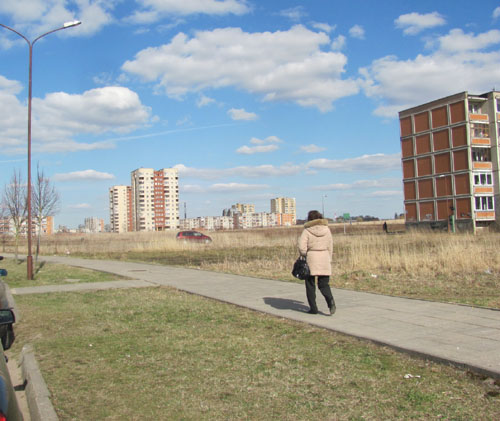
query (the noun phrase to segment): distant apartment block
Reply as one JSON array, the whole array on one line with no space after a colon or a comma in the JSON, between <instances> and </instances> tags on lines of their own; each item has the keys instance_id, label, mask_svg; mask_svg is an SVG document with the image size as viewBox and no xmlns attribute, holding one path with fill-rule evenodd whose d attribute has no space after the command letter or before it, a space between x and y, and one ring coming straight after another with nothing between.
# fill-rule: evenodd
<instances>
[{"instance_id":1,"label":"distant apartment block","mask_svg":"<svg viewBox=\"0 0 500 421\"><path fill-rule=\"evenodd\" d=\"M47 216L46 218L42 219L42 222L40 227L36 226L36 223L35 226L35 232L36 230L37 234L40 229L42 235L52 235L54 232L54 217L52 216Z\"/></svg>"},{"instance_id":2,"label":"distant apartment block","mask_svg":"<svg viewBox=\"0 0 500 421\"><path fill-rule=\"evenodd\" d=\"M444 227L449 224L454 228L473 229L500 221L499 142L500 114L500 92L493 91L480 95L474 95L464 92L399 112L401 138L402 163L406 224L410 226L426 225L432 227Z\"/></svg>"},{"instance_id":3,"label":"distant apartment block","mask_svg":"<svg viewBox=\"0 0 500 421\"><path fill-rule=\"evenodd\" d=\"M246 214L247 213L254 213L255 211L255 205L253 204L245 204L235 203L237 204L231 206L231 211L234 213Z\"/></svg>"},{"instance_id":4,"label":"distant apartment block","mask_svg":"<svg viewBox=\"0 0 500 421\"><path fill-rule=\"evenodd\" d=\"M261 212L257 213L235 213L230 216L212 216L184 219L180 220L180 229L185 230L198 229L215 230L246 229L283 226L289 226L293 225L293 216L290 214L281 214Z\"/></svg>"},{"instance_id":5,"label":"distant apartment block","mask_svg":"<svg viewBox=\"0 0 500 421\"><path fill-rule=\"evenodd\" d=\"M188 218L180 220L180 229L183 230L203 229L210 230L230 230L234 229L234 216L205 216L207 217Z\"/></svg>"},{"instance_id":6,"label":"distant apartment block","mask_svg":"<svg viewBox=\"0 0 500 421\"><path fill-rule=\"evenodd\" d=\"M167 168L156 171L150 168L139 168L131 173L132 222L133 231L162 231L172 229L178 229L179 225L179 199L178 176L177 169L171 168Z\"/></svg>"},{"instance_id":7,"label":"distant apartment block","mask_svg":"<svg viewBox=\"0 0 500 421\"><path fill-rule=\"evenodd\" d=\"M89 217L84 219L84 232L89 233L97 233L104 232L104 220L100 218L94 217Z\"/></svg>"},{"instance_id":8,"label":"distant apartment block","mask_svg":"<svg viewBox=\"0 0 500 421\"><path fill-rule=\"evenodd\" d=\"M42 223L40 227L36 224L34 220L32 226L32 235L37 235L39 231L42 236L47 235L52 235L54 232L54 220L53 216L48 216L42 220ZM15 228L13 222L10 218L0 218L0 235L15 235ZM27 221L21 227L21 235L25 236L27 232Z\"/></svg>"},{"instance_id":9,"label":"distant apartment block","mask_svg":"<svg viewBox=\"0 0 500 421\"><path fill-rule=\"evenodd\" d=\"M117 185L111 187L109 190L110 223L111 228L111 232L118 233L133 231L132 214L132 204L131 187L124 185Z\"/></svg>"},{"instance_id":10,"label":"distant apartment block","mask_svg":"<svg viewBox=\"0 0 500 421\"><path fill-rule=\"evenodd\" d=\"M250 213L237 215L235 218L235 229L261 228L270 227L285 226L289 226L294 225L294 218L292 214L278 213L273 212L269 213L265 212L260 212L256 213Z\"/></svg>"},{"instance_id":11,"label":"distant apartment block","mask_svg":"<svg viewBox=\"0 0 500 421\"><path fill-rule=\"evenodd\" d=\"M271 213L282 214L288 214L293 215L293 225L297 224L296 223L296 205L295 198L279 197L280 198L271 199L270 203Z\"/></svg>"}]
</instances>

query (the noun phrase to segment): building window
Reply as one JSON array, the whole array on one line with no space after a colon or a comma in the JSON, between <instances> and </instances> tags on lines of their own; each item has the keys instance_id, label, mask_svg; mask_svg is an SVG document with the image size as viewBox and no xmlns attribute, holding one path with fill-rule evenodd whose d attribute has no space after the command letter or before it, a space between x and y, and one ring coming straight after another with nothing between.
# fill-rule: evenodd
<instances>
[{"instance_id":1,"label":"building window","mask_svg":"<svg viewBox=\"0 0 500 421\"><path fill-rule=\"evenodd\" d=\"M475 162L480 162L484 161L485 162L490 162L491 160L491 152L489 148L472 148L472 160Z\"/></svg>"},{"instance_id":2,"label":"building window","mask_svg":"<svg viewBox=\"0 0 500 421\"><path fill-rule=\"evenodd\" d=\"M479 186L492 186L492 174L490 173L481 173L479 174L474 174L474 185Z\"/></svg>"},{"instance_id":3,"label":"building window","mask_svg":"<svg viewBox=\"0 0 500 421\"><path fill-rule=\"evenodd\" d=\"M489 196L483 196L479 197L475 197L475 207L476 211L489 211L494 210L493 199L493 197Z\"/></svg>"},{"instance_id":4,"label":"building window","mask_svg":"<svg viewBox=\"0 0 500 421\"><path fill-rule=\"evenodd\" d=\"M481 114L481 103L469 102L469 112L473 114Z\"/></svg>"},{"instance_id":5,"label":"building window","mask_svg":"<svg viewBox=\"0 0 500 421\"><path fill-rule=\"evenodd\" d=\"M472 123L471 126L471 132L473 137L478 138L489 138L489 126L488 124L476 123Z\"/></svg>"},{"instance_id":6,"label":"building window","mask_svg":"<svg viewBox=\"0 0 500 421\"><path fill-rule=\"evenodd\" d=\"M497 98L496 101L496 106L497 112L500 112L500 98Z\"/></svg>"}]
</instances>

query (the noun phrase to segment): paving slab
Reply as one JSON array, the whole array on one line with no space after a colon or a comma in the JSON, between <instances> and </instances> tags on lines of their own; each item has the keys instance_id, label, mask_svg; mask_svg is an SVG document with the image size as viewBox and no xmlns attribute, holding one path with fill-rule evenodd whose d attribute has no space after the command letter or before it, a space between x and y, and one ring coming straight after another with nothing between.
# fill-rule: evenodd
<instances>
[{"instance_id":1,"label":"paving slab","mask_svg":"<svg viewBox=\"0 0 500 421\"><path fill-rule=\"evenodd\" d=\"M75 284L54 288L60 291L107 288L116 282L116 287L166 286L285 318L291 319L386 345L402 351L467 368L500 379L500 311L474 307L387 296L339 289L332 289L337 305L337 313L332 317L327 317L328 309L318 290L317 299L320 315L307 314L308 307L303 284L263 279L190 269L149 264L116 261L81 259L72 257L42 256L40 260L97 270L132 278L134 281L117 281L89 284ZM15 288L13 294L29 293L27 288Z\"/></svg>"}]
</instances>

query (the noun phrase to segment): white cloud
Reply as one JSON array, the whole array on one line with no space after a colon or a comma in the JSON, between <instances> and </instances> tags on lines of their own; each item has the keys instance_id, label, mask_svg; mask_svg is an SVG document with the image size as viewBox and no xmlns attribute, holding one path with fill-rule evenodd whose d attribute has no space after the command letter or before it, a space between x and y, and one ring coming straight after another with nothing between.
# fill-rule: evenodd
<instances>
[{"instance_id":1,"label":"white cloud","mask_svg":"<svg viewBox=\"0 0 500 421\"><path fill-rule=\"evenodd\" d=\"M208 191L215 192L225 192L230 193L235 192L246 191L261 190L270 187L266 185L256 184L256 185L237 183L221 183L219 184L215 184L209 187Z\"/></svg>"},{"instance_id":2,"label":"white cloud","mask_svg":"<svg viewBox=\"0 0 500 421\"><path fill-rule=\"evenodd\" d=\"M339 51L343 49L345 45L346 41L346 37L342 35L338 35L333 41L331 44L331 46L332 50L337 51Z\"/></svg>"},{"instance_id":3,"label":"white cloud","mask_svg":"<svg viewBox=\"0 0 500 421\"><path fill-rule=\"evenodd\" d=\"M401 157L399 153L388 155L384 154L364 155L359 157L340 160L320 159L312 160L307 164L308 168L317 169L324 169L339 172L350 172L355 171L372 172L396 170L401 168Z\"/></svg>"},{"instance_id":4,"label":"white cloud","mask_svg":"<svg viewBox=\"0 0 500 421\"><path fill-rule=\"evenodd\" d=\"M90 209L91 207L91 205L87 203L81 203L79 204L69 205L68 208L73 209Z\"/></svg>"},{"instance_id":5,"label":"white cloud","mask_svg":"<svg viewBox=\"0 0 500 421\"><path fill-rule=\"evenodd\" d=\"M500 51L497 47L488 51L482 51L500 43L500 31L494 30L479 34L465 34L460 30L452 30L446 35L436 38L435 44L441 47L429 55L420 54L413 59L401 60L394 56L389 56L373 61L368 68L360 69L361 75L365 78L364 87L366 95L380 101L375 113L382 116L395 117L398 111L442 97L463 91L478 93L487 92L500 81Z\"/></svg>"},{"instance_id":6,"label":"white cloud","mask_svg":"<svg viewBox=\"0 0 500 421\"><path fill-rule=\"evenodd\" d=\"M331 43L328 34L311 31L298 24L287 31L248 33L238 28L227 28L197 32L191 40L184 32L176 35L169 44L145 49L139 52L134 59L123 63L122 70L140 76L144 81L156 81L169 97L180 98L190 92L199 92L209 88L235 87L262 96L264 101L291 101L303 106L316 107L324 112L331 109L333 101L343 97L356 94L359 88L355 80L342 78L347 61L346 55L338 52L323 52L320 47Z\"/></svg>"},{"instance_id":7,"label":"white cloud","mask_svg":"<svg viewBox=\"0 0 500 421\"><path fill-rule=\"evenodd\" d=\"M250 143L257 146L250 147L245 145L237 149L236 152L240 154L246 154L265 153L274 151L279 148L277 144L284 142L276 136L270 136L265 139L251 138Z\"/></svg>"},{"instance_id":8,"label":"white cloud","mask_svg":"<svg viewBox=\"0 0 500 421\"><path fill-rule=\"evenodd\" d=\"M384 178L382 179L359 180L349 184L340 183L318 186L311 188L314 190L326 191L347 190L363 190L367 189L385 187L383 188L394 187L401 187L401 179L397 178Z\"/></svg>"},{"instance_id":9,"label":"white cloud","mask_svg":"<svg viewBox=\"0 0 500 421\"><path fill-rule=\"evenodd\" d=\"M421 14L415 12L406 14L400 16L395 20L395 24L397 28L403 29L404 34L411 35L415 35L425 29L432 28L437 26L441 26L446 24L445 20L438 12L434 12L426 14Z\"/></svg>"},{"instance_id":10,"label":"white cloud","mask_svg":"<svg viewBox=\"0 0 500 421\"><path fill-rule=\"evenodd\" d=\"M324 32L329 33L335 30L336 29L336 25L331 25L326 23L322 23L316 22L312 24L312 27L319 30Z\"/></svg>"},{"instance_id":11,"label":"white cloud","mask_svg":"<svg viewBox=\"0 0 500 421\"><path fill-rule=\"evenodd\" d=\"M283 141L279 138L276 136L270 136L265 139L260 139L253 137L250 141L250 143L255 144L277 143L283 143Z\"/></svg>"},{"instance_id":12,"label":"white cloud","mask_svg":"<svg viewBox=\"0 0 500 421\"><path fill-rule=\"evenodd\" d=\"M196 105L200 108L208 105L215 102L215 100L202 94L201 94L196 103Z\"/></svg>"},{"instance_id":13,"label":"white cloud","mask_svg":"<svg viewBox=\"0 0 500 421\"><path fill-rule=\"evenodd\" d=\"M498 19L496 18L500 17L500 7L496 7L498 8L495 8L492 15L494 19Z\"/></svg>"},{"instance_id":14,"label":"white cloud","mask_svg":"<svg viewBox=\"0 0 500 421\"><path fill-rule=\"evenodd\" d=\"M237 15L242 15L252 11L245 0L149 0L136 0L143 8L137 11L126 20L133 23L152 23L166 16L177 15L184 16L193 14L222 15L232 14Z\"/></svg>"},{"instance_id":15,"label":"white cloud","mask_svg":"<svg viewBox=\"0 0 500 421\"><path fill-rule=\"evenodd\" d=\"M188 126L192 125L192 123L191 116L189 115L185 116L183 118L176 121L176 126Z\"/></svg>"},{"instance_id":16,"label":"white cloud","mask_svg":"<svg viewBox=\"0 0 500 421\"><path fill-rule=\"evenodd\" d=\"M230 115L233 120L243 120L250 121L255 120L258 118L257 114L256 114L252 112L247 112L246 110L242 109L237 109L233 108L229 110L228 111L229 116Z\"/></svg>"},{"instance_id":17,"label":"white cloud","mask_svg":"<svg viewBox=\"0 0 500 421\"><path fill-rule=\"evenodd\" d=\"M355 25L349 29L349 35L354 38L360 39L364 39L365 37L365 31L363 27L359 25Z\"/></svg>"},{"instance_id":18,"label":"white cloud","mask_svg":"<svg viewBox=\"0 0 500 421\"><path fill-rule=\"evenodd\" d=\"M127 88L119 87L106 87L87 91L82 94L69 94L61 92L47 94L45 98L33 98L32 121L32 140L34 150L45 152L58 152L84 150L107 149L114 147L111 142L79 143L72 138L80 134L100 134L108 132L119 133L127 133L147 123L150 118L150 109L142 104L137 94ZM23 153L26 147L26 118L27 112L26 105L21 103L16 97L21 85L17 82L0 77L0 102L3 106L3 111L0 115L0 143L3 153L10 154Z\"/></svg>"},{"instance_id":19,"label":"white cloud","mask_svg":"<svg viewBox=\"0 0 500 421\"><path fill-rule=\"evenodd\" d=\"M67 36L90 35L95 33L114 20L111 13L114 7L114 1L90 0L2 0L0 3L0 14L9 15L16 24L16 28L26 33L31 37L36 36L40 34L60 27L61 23L76 20L80 20L85 23L77 27L58 32L56 36Z\"/></svg>"},{"instance_id":20,"label":"white cloud","mask_svg":"<svg viewBox=\"0 0 500 421\"><path fill-rule=\"evenodd\" d=\"M402 188L401 190L397 190L391 191L393 190L376 191L368 194L367 196L370 197L382 198L385 197L391 198L394 197L402 197Z\"/></svg>"},{"instance_id":21,"label":"white cloud","mask_svg":"<svg viewBox=\"0 0 500 421\"><path fill-rule=\"evenodd\" d=\"M111 180L115 178L115 176L111 174L89 169L89 170L78 171L67 173L54 174L53 178L54 181L90 181Z\"/></svg>"},{"instance_id":22,"label":"white cloud","mask_svg":"<svg viewBox=\"0 0 500 421\"><path fill-rule=\"evenodd\" d=\"M95 84L98 85L104 86L113 84L113 78L112 74L104 72L101 73L93 77L92 79Z\"/></svg>"},{"instance_id":23,"label":"white cloud","mask_svg":"<svg viewBox=\"0 0 500 421\"><path fill-rule=\"evenodd\" d=\"M307 14L303 6L295 6L297 7L290 8L280 11L280 15L289 19L293 21L298 21L302 18L306 16L307 16Z\"/></svg>"},{"instance_id":24,"label":"white cloud","mask_svg":"<svg viewBox=\"0 0 500 421\"><path fill-rule=\"evenodd\" d=\"M322 147L320 147L314 144L309 144L311 145L305 145L300 147L300 150L306 153L318 153L326 150L326 148Z\"/></svg>"},{"instance_id":25,"label":"white cloud","mask_svg":"<svg viewBox=\"0 0 500 421\"><path fill-rule=\"evenodd\" d=\"M197 168L190 168L182 164L178 164L173 167L178 169L180 177L185 178L213 179L222 178L226 178L235 176L240 177L254 178L269 177L279 177L295 175L303 171L303 166L290 164L285 164L281 166L277 167L273 165L247 166L241 166L223 169Z\"/></svg>"},{"instance_id":26,"label":"white cloud","mask_svg":"<svg viewBox=\"0 0 500 421\"><path fill-rule=\"evenodd\" d=\"M454 52L481 50L493 45L500 43L500 30L491 30L487 32L476 35L472 33L465 34L461 29L453 29L446 35L439 38L440 49L443 51Z\"/></svg>"},{"instance_id":27,"label":"white cloud","mask_svg":"<svg viewBox=\"0 0 500 421\"><path fill-rule=\"evenodd\" d=\"M180 187L180 191L183 193L231 193L253 191L260 191L269 188L269 185L257 184L231 183L219 183L208 186L192 185L185 185Z\"/></svg>"},{"instance_id":28,"label":"white cloud","mask_svg":"<svg viewBox=\"0 0 500 421\"><path fill-rule=\"evenodd\" d=\"M237 149L236 152L240 154L246 154L248 155L258 153L266 153L274 151L278 149L278 145L263 145L251 147L245 145Z\"/></svg>"}]
</instances>

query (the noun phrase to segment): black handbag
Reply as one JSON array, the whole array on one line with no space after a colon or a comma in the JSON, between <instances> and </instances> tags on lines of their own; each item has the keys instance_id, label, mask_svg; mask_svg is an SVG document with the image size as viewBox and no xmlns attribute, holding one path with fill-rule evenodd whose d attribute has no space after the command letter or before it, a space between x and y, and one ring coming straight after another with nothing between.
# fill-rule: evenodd
<instances>
[{"instance_id":1,"label":"black handbag","mask_svg":"<svg viewBox=\"0 0 500 421\"><path fill-rule=\"evenodd\" d=\"M310 270L305 257L303 256L299 256L299 258L295 261L292 272L292 275L297 278L302 280L306 280L310 275Z\"/></svg>"}]
</instances>

